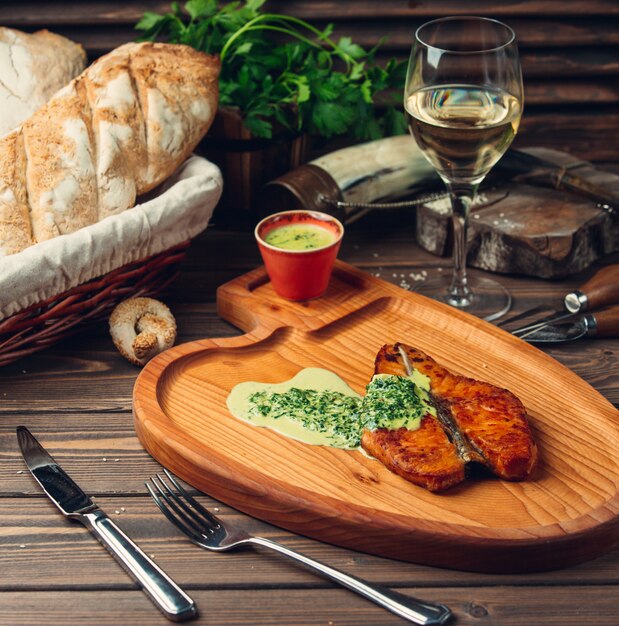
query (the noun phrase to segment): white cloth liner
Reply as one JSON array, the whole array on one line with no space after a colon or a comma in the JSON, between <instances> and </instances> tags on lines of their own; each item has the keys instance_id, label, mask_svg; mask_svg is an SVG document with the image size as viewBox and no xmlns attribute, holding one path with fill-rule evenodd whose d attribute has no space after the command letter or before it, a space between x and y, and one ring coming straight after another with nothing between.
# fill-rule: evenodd
<instances>
[{"instance_id":1,"label":"white cloth liner","mask_svg":"<svg viewBox=\"0 0 619 626\"><path fill-rule=\"evenodd\" d=\"M223 184L221 173L217 166L203 158L194 155L187 160L168 180L151 193L141 204L70 234L39 243L16 254L0 258L0 321L36 303L42 302L67 290L130 263L160 253L195 236L206 228L222 192Z\"/></svg>"}]
</instances>

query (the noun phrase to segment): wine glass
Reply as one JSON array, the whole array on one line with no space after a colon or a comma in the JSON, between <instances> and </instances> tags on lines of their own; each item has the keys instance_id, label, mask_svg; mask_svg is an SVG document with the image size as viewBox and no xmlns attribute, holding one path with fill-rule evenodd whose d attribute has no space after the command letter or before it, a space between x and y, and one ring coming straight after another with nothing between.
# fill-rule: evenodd
<instances>
[{"instance_id":1,"label":"wine glass","mask_svg":"<svg viewBox=\"0 0 619 626\"><path fill-rule=\"evenodd\" d=\"M410 58L404 96L404 103L410 131L422 151L446 185L451 200L453 232L453 276L440 275L422 283L416 291L488 320L496 319L508 311L511 304L511 296L501 284L486 277L467 276L466 265L468 216L478 186L509 147L518 129L523 107L523 86L515 35L512 29L498 21L486 18L462 16L439 19L426 23L417 29Z\"/></svg>"}]
</instances>

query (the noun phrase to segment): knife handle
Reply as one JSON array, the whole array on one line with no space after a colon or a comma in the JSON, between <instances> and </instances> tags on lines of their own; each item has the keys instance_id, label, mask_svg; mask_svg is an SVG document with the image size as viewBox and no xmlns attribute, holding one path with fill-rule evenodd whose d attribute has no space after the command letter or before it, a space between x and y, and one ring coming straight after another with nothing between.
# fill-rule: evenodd
<instances>
[{"instance_id":1,"label":"knife handle","mask_svg":"<svg viewBox=\"0 0 619 626\"><path fill-rule=\"evenodd\" d=\"M568 300L575 298L580 298L582 306L576 308L575 311L587 309L590 310L619 303L619 264L612 264L604 267L597 272L576 291L566 296L565 303L568 310L572 311ZM586 299L582 303L582 295Z\"/></svg>"},{"instance_id":2,"label":"knife handle","mask_svg":"<svg viewBox=\"0 0 619 626\"><path fill-rule=\"evenodd\" d=\"M593 334L598 337L619 337L619 305L607 308L590 315L593 319Z\"/></svg>"},{"instance_id":3,"label":"knife handle","mask_svg":"<svg viewBox=\"0 0 619 626\"><path fill-rule=\"evenodd\" d=\"M75 518L80 521L91 531L138 584L167 618L173 621L184 621L197 615L197 609L192 599L180 589L176 583L170 578L128 537L114 523L100 508L91 512L82 514Z\"/></svg>"},{"instance_id":4,"label":"knife handle","mask_svg":"<svg viewBox=\"0 0 619 626\"><path fill-rule=\"evenodd\" d=\"M619 199L615 194L600 186L590 182L579 175L573 175L563 169L559 165L557 170L549 173L556 189L563 189L572 191L578 195L588 197L600 203L605 203L613 207L617 205Z\"/></svg>"}]
</instances>

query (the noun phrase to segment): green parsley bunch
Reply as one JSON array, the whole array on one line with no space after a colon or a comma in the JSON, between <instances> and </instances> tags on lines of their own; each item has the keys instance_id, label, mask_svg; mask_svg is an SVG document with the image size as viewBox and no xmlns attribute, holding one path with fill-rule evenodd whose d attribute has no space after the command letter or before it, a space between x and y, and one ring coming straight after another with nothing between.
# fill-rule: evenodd
<instances>
[{"instance_id":1,"label":"green parsley bunch","mask_svg":"<svg viewBox=\"0 0 619 626\"><path fill-rule=\"evenodd\" d=\"M393 106L393 90L397 90L398 102L404 83L405 65L392 59L382 68L373 60L377 47L367 52L348 37L332 40L333 25L320 30L303 20L291 16L262 12L263 0L248 0L244 2L231 2L219 7L216 0L188 0L182 10L178 2L172 3L170 12L162 15L147 11L135 27L144 33L139 40L161 40L189 45L201 51L221 56L222 67L219 81L221 106L239 107L246 127L255 137L271 138L275 121L294 133L307 133L326 138L347 134L364 141L405 132L405 121L401 111ZM379 93L385 106L378 110L374 105Z\"/></svg>"}]
</instances>

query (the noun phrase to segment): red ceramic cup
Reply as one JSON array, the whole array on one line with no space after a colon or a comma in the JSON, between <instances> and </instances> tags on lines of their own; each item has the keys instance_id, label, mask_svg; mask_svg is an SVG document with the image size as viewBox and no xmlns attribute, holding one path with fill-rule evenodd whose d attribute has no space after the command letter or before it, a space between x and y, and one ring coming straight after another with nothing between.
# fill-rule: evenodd
<instances>
[{"instance_id":1,"label":"red ceramic cup","mask_svg":"<svg viewBox=\"0 0 619 626\"><path fill-rule=\"evenodd\" d=\"M284 298L295 301L307 300L321 296L327 289L334 264L345 228L338 220L327 214L315 211L303 210L294 210L272 214L258 223L255 229L255 235L262 258L273 287L277 294ZM305 250L292 250L276 247L267 243L264 238L272 231L283 226L309 224L323 228L334 236L334 241L322 247Z\"/></svg>"}]
</instances>

